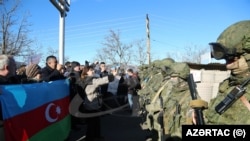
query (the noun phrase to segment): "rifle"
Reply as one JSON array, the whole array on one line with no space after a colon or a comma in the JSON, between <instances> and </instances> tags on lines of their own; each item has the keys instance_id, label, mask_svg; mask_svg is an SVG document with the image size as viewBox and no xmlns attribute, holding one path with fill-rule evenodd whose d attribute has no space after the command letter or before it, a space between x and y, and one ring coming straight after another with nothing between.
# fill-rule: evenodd
<instances>
[{"instance_id":1,"label":"rifle","mask_svg":"<svg viewBox=\"0 0 250 141\"><path fill-rule=\"evenodd\" d=\"M189 86L190 92L192 99L193 100L197 100L197 95L196 84L193 79L193 74L190 73L187 79L188 84ZM203 125L205 124L203 116L203 112L202 112L204 108L205 107L194 107L195 116L197 124L198 125Z\"/></svg>"},{"instance_id":2,"label":"rifle","mask_svg":"<svg viewBox=\"0 0 250 141\"><path fill-rule=\"evenodd\" d=\"M236 101L244 94L245 94L245 90L246 90L245 86L247 85L250 80L250 78L249 78L245 80L242 84L237 86L231 91L229 93L224 99L224 100L219 103L215 108L215 109L218 114L222 114L223 113Z\"/></svg>"},{"instance_id":3,"label":"rifle","mask_svg":"<svg viewBox=\"0 0 250 141\"><path fill-rule=\"evenodd\" d=\"M181 109L180 104L176 103L176 108L175 115L177 115L181 113Z\"/></svg>"},{"instance_id":4,"label":"rifle","mask_svg":"<svg viewBox=\"0 0 250 141\"><path fill-rule=\"evenodd\" d=\"M158 119L158 123L159 123L161 127L160 131L158 131L158 135L159 135L158 141L164 141L164 132L165 134L164 127L164 111L163 100L162 96L159 96L160 102L160 106L162 110L160 112Z\"/></svg>"},{"instance_id":5,"label":"rifle","mask_svg":"<svg viewBox=\"0 0 250 141\"><path fill-rule=\"evenodd\" d=\"M174 114L174 119L173 119L175 124L174 125L175 130L174 128L175 131L176 129L177 128L180 126L181 114L181 105L178 103L176 103L175 108L176 106L176 110Z\"/></svg>"}]
</instances>

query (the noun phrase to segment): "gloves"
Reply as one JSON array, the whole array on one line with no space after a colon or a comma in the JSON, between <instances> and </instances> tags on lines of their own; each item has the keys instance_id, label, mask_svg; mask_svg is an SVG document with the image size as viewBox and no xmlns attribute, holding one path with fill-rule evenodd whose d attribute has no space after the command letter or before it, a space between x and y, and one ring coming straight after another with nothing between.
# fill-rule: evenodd
<instances>
[{"instance_id":1,"label":"gloves","mask_svg":"<svg viewBox=\"0 0 250 141\"><path fill-rule=\"evenodd\" d=\"M235 68L232 67L232 73L236 75L238 74L242 74L248 71L249 68L245 58L242 56L241 56L239 60L238 58L238 61L232 64L235 64ZM227 65L227 69L228 67L230 70L231 65Z\"/></svg>"},{"instance_id":2,"label":"gloves","mask_svg":"<svg viewBox=\"0 0 250 141\"><path fill-rule=\"evenodd\" d=\"M207 109L208 107L208 103L205 101L200 99L198 100L194 100L190 101L190 107L193 108L203 108Z\"/></svg>"}]
</instances>

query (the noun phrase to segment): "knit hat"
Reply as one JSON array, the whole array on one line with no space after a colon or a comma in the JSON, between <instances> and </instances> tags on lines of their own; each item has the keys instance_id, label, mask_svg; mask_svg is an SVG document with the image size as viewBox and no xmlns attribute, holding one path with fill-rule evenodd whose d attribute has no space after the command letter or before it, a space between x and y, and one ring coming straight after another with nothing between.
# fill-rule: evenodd
<instances>
[{"instance_id":1,"label":"knit hat","mask_svg":"<svg viewBox=\"0 0 250 141\"><path fill-rule=\"evenodd\" d=\"M27 78L33 78L34 77L39 73L41 69L39 65L35 64L31 64L27 66L26 69L26 74Z\"/></svg>"}]
</instances>

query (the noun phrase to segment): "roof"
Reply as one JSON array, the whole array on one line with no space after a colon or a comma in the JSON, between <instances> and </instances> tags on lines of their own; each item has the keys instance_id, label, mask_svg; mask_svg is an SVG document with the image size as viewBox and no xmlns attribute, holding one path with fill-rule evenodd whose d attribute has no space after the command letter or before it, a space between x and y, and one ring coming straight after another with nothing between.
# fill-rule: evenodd
<instances>
[{"instance_id":1,"label":"roof","mask_svg":"<svg viewBox=\"0 0 250 141\"><path fill-rule=\"evenodd\" d=\"M224 64L217 63L203 64L190 63L186 63L189 65L190 69L201 70L199 69L212 70L217 70L226 71L227 69L226 70L226 65Z\"/></svg>"}]
</instances>

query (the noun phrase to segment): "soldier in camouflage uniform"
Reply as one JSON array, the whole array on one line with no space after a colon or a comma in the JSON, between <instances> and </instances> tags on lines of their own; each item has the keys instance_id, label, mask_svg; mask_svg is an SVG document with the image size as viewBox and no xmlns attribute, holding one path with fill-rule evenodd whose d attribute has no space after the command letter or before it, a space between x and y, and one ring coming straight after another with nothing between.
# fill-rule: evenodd
<instances>
[{"instance_id":1,"label":"soldier in camouflage uniform","mask_svg":"<svg viewBox=\"0 0 250 141\"><path fill-rule=\"evenodd\" d=\"M159 82L163 82L165 77L164 74L163 69L173 63L174 63L174 60L170 58L168 58L161 60L157 60L151 63L151 65L146 65L142 66L138 69L140 69L139 77L141 78L142 82L141 81L142 88L138 93L142 99L141 103L146 101L147 99L151 99L150 97L154 96L151 94L155 94L161 86L161 83Z\"/></svg>"},{"instance_id":2,"label":"soldier in camouflage uniform","mask_svg":"<svg viewBox=\"0 0 250 141\"><path fill-rule=\"evenodd\" d=\"M141 102L143 103L146 111L146 120L142 125L143 129L148 129L153 132L151 139L154 141L164 141L171 138L171 137L176 136L181 140L181 124L192 124L187 117L188 111L190 111L189 104L191 100L191 97L188 85L186 80L189 74L190 74L190 70L189 66L185 63L170 61L170 62L157 68L161 68L159 72L153 75L146 84L145 90L143 89L139 91L140 98L142 98ZM144 97L146 93L146 98Z\"/></svg>"},{"instance_id":3,"label":"soldier in camouflage uniform","mask_svg":"<svg viewBox=\"0 0 250 141\"><path fill-rule=\"evenodd\" d=\"M246 21L241 21L234 24L225 29L218 38L215 43L210 43L211 47L211 53L213 58L218 59L226 59L226 68L231 71L231 76L220 83L218 95L210 101L208 110L204 110L207 124L250 124L250 111L249 104L248 100L250 100L250 82L245 86L246 90L243 96L241 97L227 109L224 113L220 114L216 112L215 108L220 102L224 100L227 95L238 85L242 84L244 81L250 77L250 72L249 68L250 64L250 20L244 20Z\"/></svg>"}]
</instances>

